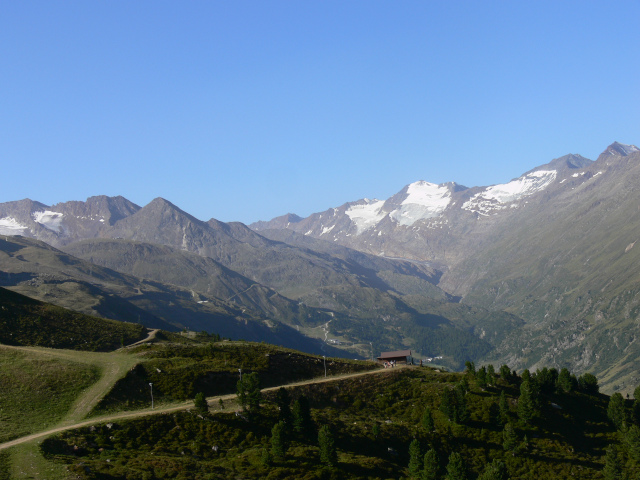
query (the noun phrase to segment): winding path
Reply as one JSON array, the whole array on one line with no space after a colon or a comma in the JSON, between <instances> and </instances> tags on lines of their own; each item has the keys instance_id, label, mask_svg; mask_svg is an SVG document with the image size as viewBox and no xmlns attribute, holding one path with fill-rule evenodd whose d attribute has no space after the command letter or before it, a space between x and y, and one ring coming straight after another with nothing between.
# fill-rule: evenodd
<instances>
[{"instance_id":1,"label":"winding path","mask_svg":"<svg viewBox=\"0 0 640 480\"><path fill-rule=\"evenodd\" d=\"M2 450L34 440L44 438L56 433L92 425L119 420L136 418L146 416L173 412L193 408L193 401L189 400L176 405L154 409L147 409L130 412L126 412L93 418L89 420L80 421L76 423L63 425L44 431L25 436L6 442L0 444L0 450ZM394 370L378 369L368 371L327 377L323 377L261 389L262 392L266 392L276 390L283 386L288 387L293 387L311 384L323 383L361 376L375 374L382 374L389 373ZM211 405L214 400L222 399L224 401L232 400L236 398L237 394L227 394L227 395L211 397L207 398L207 402ZM81 398L77 403L82 403ZM398 368L409 368L404 366Z\"/></svg>"}]
</instances>

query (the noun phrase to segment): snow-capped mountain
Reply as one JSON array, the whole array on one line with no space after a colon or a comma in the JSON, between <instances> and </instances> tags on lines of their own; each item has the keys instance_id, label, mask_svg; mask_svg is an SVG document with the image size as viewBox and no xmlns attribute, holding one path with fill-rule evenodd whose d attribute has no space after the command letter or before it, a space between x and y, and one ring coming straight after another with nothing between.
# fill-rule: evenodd
<instances>
[{"instance_id":1,"label":"snow-capped mountain","mask_svg":"<svg viewBox=\"0 0 640 480\"><path fill-rule=\"evenodd\" d=\"M587 182L599 173L589 170L594 162L579 155L567 155L534 169L505 184L469 188L455 183L435 184L424 181L418 181L410 184L388 199L363 199L304 218L291 214L265 222L258 222L250 226L257 231L284 228L377 255L399 257L448 265L458 257L460 248L468 248L469 241L475 241L472 234L483 231L487 227L545 197L545 192L555 191L561 184L566 188L575 188L576 181ZM616 144L609 149L632 152L635 147Z\"/></svg>"}]
</instances>

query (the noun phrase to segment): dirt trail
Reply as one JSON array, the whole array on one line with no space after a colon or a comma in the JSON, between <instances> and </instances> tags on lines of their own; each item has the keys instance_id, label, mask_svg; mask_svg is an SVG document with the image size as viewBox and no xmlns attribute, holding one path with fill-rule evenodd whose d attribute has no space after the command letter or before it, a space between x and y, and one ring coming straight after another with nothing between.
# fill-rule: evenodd
<instances>
[{"instance_id":1,"label":"dirt trail","mask_svg":"<svg viewBox=\"0 0 640 480\"><path fill-rule=\"evenodd\" d=\"M155 339L156 335L159 330L160 329L153 329L151 330L150 330L147 337L143 339L131 344L124 347L125 348L136 346L141 344L146 343L154 339Z\"/></svg>"},{"instance_id":2,"label":"dirt trail","mask_svg":"<svg viewBox=\"0 0 640 480\"><path fill-rule=\"evenodd\" d=\"M34 440L39 439L64 431L107 422L173 412L193 408L193 401L189 400L177 405L159 408L153 410L149 409L122 413L93 418L90 420L81 421L71 424L66 424L64 420L62 425L45 431L32 434L0 444L0 450L6 449L24 443ZM311 384L323 383L361 376L375 374L388 374L396 369L378 369L369 371L328 377L324 377L303 381L262 389L262 392L266 392L276 390L282 386L289 387L293 387ZM232 400L236 398L236 393L226 395L206 398L209 404L220 399L224 401ZM100 397L106 393L103 391ZM400 366L399 368L409 368ZM72 418L71 414L68 418Z\"/></svg>"}]
</instances>

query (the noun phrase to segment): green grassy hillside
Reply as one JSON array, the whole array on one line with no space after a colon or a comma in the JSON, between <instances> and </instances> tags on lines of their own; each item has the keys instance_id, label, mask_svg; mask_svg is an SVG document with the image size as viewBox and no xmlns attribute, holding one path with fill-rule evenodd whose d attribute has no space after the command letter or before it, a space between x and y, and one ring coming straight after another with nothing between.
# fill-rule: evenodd
<instances>
[{"instance_id":1,"label":"green grassy hillside","mask_svg":"<svg viewBox=\"0 0 640 480\"><path fill-rule=\"evenodd\" d=\"M640 472L627 434L617 432L607 416L609 398L594 391L565 391L540 372L527 382L510 372L485 386L479 375L444 373L428 368L391 369L372 375L286 389L284 397L279 391L263 394L260 410L245 414L184 412L89 427L63 433L44 442L41 451L53 461L65 465L80 479L140 479L163 478L200 480L226 478L312 479L368 479L413 478L409 467L411 463L422 469L423 455L431 448L437 454L436 479L446 478L452 453L461 455L464 476L454 478L477 479L491 461L502 461L508 474L511 479L603 479L604 475L606 450L612 443L619 447L619 467L633 476ZM324 455L318 439L318 429L327 425L338 453L334 461ZM523 414L523 387L525 383L535 391L530 415ZM309 402L312 423L304 424L296 408L303 397ZM274 433L279 427L287 433L283 438ZM282 405L289 405L294 413L289 415ZM282 426L274 428L280 419L286 420Z\"/></svg>"},{"instance_id":2,"label":"green grassy hillside","mask_svg":"<svg viewBox=\"0 0 640 480\"><path fill-rule=\"evenodd\" d=\"M114 321L86 315L32 299L0 287L0 342L9 345L18 345L41 346L96 351L110 351L140 340L146 336L146 328L138 324Z\"/></svg>"}]
</instances>

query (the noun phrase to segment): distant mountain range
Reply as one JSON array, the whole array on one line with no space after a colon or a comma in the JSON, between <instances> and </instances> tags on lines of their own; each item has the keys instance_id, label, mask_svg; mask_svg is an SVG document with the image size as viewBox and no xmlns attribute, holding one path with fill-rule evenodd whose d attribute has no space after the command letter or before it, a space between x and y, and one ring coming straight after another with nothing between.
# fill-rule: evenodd
<instances>
[{"instance_id":1,"label":"distant mountain range","mask_svg":"<svg viewBox=\"0 0 640 480\"><path fill-rule=\"evenodd\" d=\"M97 197L49 206L28 199L0 204L0 284L24 294L106 317L214 331L236 337L272 335L264 340L308 350L334 348L346 355L368 356L381 350L409 347L426 356L442 355L444 364L457 369L466 360L504 362L517 369L551 366L594 372L609 389L629 390L640 383L638 338L640 307L640 250L633 247L640 237L640 148L614 142L594 161L572 154L552 160L503 185L469 188L453 183L437 185L423 181L412 183L387 200L362 199L303 218L291 214L251 225L198 220L160 197L142 208L121 197ZM71 282L82 285L65 294L62 286ZM49 298L55 283L57 299Z\"/></svg>"}]
</instances>

